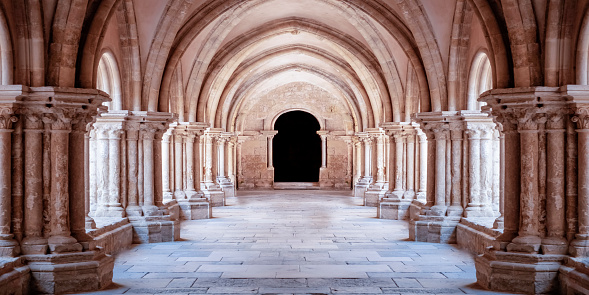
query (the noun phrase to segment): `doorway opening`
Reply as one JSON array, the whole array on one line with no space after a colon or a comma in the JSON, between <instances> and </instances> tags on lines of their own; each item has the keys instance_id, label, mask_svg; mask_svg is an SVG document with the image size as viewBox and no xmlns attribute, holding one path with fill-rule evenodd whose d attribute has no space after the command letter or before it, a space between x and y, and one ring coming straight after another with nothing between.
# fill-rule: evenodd
<instances>
[{"instance_id":1,"label":"doorway opening","mask_svg":"<svg viewBox=\"0 0 589 295\"><path fill-rule=\"evenodd\" d=\"M320 124L314 116L304 111L293 111L282 114L276 121L274 128L278 132L273 141L274 182L319 182L319 172L321 165L321 139L317 132L320 128Z\"/></svg>"}]
</instances>

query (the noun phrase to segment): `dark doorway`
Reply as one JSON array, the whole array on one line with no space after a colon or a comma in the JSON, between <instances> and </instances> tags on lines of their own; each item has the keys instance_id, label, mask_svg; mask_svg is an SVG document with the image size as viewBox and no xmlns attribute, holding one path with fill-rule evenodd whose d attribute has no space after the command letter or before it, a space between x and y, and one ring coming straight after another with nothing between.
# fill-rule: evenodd
<instances>
[{"instance_id":1,"label":"dark doorway","mask_svg":"<svg viewBox=\"0 0 589 295\"><path fill-rule=\"evenodd\" d=\"M319 123L315 117L307 112L299 111L291 111L282 115L276 120L274 129L279 131L273 140L274 182L319 182L319 171L321 164L321 140L317 132L320 128Z\"/></svg>"}]
</instances>

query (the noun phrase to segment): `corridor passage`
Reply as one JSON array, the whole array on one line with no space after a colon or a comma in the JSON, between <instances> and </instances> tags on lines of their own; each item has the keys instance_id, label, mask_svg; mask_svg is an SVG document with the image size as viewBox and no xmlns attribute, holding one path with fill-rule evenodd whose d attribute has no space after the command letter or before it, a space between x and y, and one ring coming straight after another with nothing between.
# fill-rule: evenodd
<instances>
[{"instance_id":1,"label":"corridor passage","mask_svg":"<svg viewBox=\"0 0 589 295\"><path fill-rule=\"evenodd\" d=\"M113 279L115 283L110 289L92 294L195 294L210 293L223 294L392 294L500 294L481 290L476 284L473 256L452 245L408 242L407 222L376 219L376 208L361 206L361 199L351 197L351 192L291 191L239 192L239 197L228 199L228 206L214 208L214 219L183 222L181 242L137 245L117 256Z\"/></svg>"}]
</instances>

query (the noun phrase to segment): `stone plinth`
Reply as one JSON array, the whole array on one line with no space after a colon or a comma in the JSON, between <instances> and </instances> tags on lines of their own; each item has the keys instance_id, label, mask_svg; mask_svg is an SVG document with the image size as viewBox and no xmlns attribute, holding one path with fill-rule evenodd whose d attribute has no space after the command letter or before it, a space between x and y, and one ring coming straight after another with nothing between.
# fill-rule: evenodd
<instances>
[{"instance_id":1,"label":"stone plinth","mask_svg":"<svg viewBox=\"0 0 589 295\"><path fill-rule=\"evenodd\" d=\"M399 220L405 220L409 219L409 214L410 210L409 209L411 205L411 201L388 200L390 199L386 198L381 200L378 209L378 218L384 219Z\"/></svg>"},{"instance_id":2,"label":"stone plinth","mask_svg":"<svg viewBox=\"0 0 589 295\"><path fill-rule=\"evenodd\" d=\"M386 189L380 189L370 190L370 187L365 193L365 206L375 207L379 207L380 200L385 197L386 191Z\"/></svg>"},{"instance_id":3,"label":"stone plinth","mask_svg":"<svg viewBox=\"0 0 589 295\"><path fill-rule=\"evenodd\" d=\"M432 216L420 215L418 219L410 221L409 232L410 238L413 237L415 241L434 243L447 243L451 244L456 243L456 227L460 220L460 217L442 216Z\"/></svg>"},{"instance_id":4,"label":"stone plinth","mask_svg":"<svg viewBox=\"0 0 589 295\"><path fill-rule=\"evenodd\" d=\"M563 266L560 267L559 278L559 294L571 295L578 294L589 294L589 267L586 262L582 259L567 257Z\"/></svg>"},{"instance_id":5,"label":"stone plinth","mask_svg":"<svg viewBox=\"0 0 589 295\"><path fill-rule=\"evenodd\" d=\"M495 218L462 218L457 227L457 243L460 247L468 250L473 253L479 254L483 254L488 247L494 247L498 250L500 243L496 238L503 232L500 230L492 228Z\"/></svg>"},{"instance_id":6,"label":"stone plinth","mask_svg":"<svg viewBox=\"0 0 589 295\"><path fill-rule=\"evenodd\" d=\"M553 255L531 254L509 252L494 250L488 250L483 255L479 256L475 259L477 281L479 285L485 288L498 291L520 292L530 294L551 294L557 291L559 270L565 256L561 255Z\"/></svg>"},{"instance_id":7,"label":"stone plinth","mask_svg":"<svg viewBox=\"0 0 589 295\"><path fill-rule=\"evenodd\" d=\"M210 218L210 208L209 203L204 197L200 200L188 200L179 202L180 209L180 215L181 219L187 220L191 220L206 219Z\"/></svg>"},{"instance_id":8,"label":"stone plinth","mask_svg":"<svg viewBox=\"0 0 589 295\"><path fill-rule=\"evenodd\" d=\"M97 229L88 230L88 235L93 238L93 245L101 247L108 254L115 254L128 248L132 245L133 229L127 218L119 219L121 218L96 218Z\"/></svg>"},{"instance_id":9,"label":"stone plinth","mask_svg":"<svg viewBox=\"0 0 589 295\"><path fill-rule=\"evenodd\" d=\"M180 222L177 220L172 220L168 214L163 216L153 216L133 217L129 217L130 221L133 226L133 243L150 243L169 242L179 240L180 236Z\"/></svg>"},{"instance_id":10,"label":"stone plinth","mask_svg":"<svg viewBox=\"0 0 589 295\"><path fill-rule=\"evenodd\" d=\"M83 252L45 255L24 255L31 272L31 291L37 294L60 294L74 292L81 292L101 289L110 285L112 281L114 262L114 258L108 255L103 251L96 250Z\"/></svg>"}]
</instances>

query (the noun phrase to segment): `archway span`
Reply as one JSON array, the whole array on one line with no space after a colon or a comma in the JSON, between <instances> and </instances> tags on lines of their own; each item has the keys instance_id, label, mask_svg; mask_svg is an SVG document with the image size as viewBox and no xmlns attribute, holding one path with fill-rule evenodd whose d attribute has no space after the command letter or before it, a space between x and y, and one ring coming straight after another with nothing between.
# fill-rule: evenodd
<instances>
[{"instance_id":1,"label":"archway span","mask_svg":"<svg viewBox=\"0 0 589 295\"><path fill-rule=\"evenodd\" d=\"M96 76L96 88L101 90L109 94L111 98L111 102L104 103L109 107L110 110L123 110L122 98L120 73L117 61L111 51L106 50L102 55L98 64Z\"/></svg>"}]
</instances>

